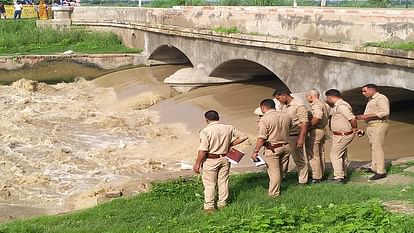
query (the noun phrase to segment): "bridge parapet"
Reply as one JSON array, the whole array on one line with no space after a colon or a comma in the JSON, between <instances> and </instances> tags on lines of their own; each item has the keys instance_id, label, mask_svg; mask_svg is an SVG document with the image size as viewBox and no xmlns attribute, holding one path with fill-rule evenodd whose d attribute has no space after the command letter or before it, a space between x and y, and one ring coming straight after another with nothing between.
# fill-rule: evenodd
<instances>
[{"instance_id":1,"label":"bridge parapet","mask_svg":"<svg viewBox=\"0 0 414 233\"><path fill-rule=\"evenodd\" d=\"M387 40L391 41L414 40L414 10L396 10L325 8L298 8L276 7L178 7L166 9L122 7L76 7L71 16L73 20L110 20L122 22L143 23L155 25L168 25L186 28L203 29L212 29L220 26L225 27L235 27L245 34L270 36L281 38L320 41L356 45L360 45L370 41L382 41Z\"/></svg>"}]
</instances>

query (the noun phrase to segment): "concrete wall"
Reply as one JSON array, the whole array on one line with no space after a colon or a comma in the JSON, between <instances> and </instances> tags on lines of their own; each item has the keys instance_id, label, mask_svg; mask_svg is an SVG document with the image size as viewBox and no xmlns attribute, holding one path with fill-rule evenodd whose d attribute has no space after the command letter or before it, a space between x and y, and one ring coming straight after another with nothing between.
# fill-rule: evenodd
<instances>
[{"instance_id":1,"label":"concrete wall","mask_svg":"<svg viewBox=\"0 0 414 233\"><path fill-rule=\"evenodd\" d=\"M366 42L388 40L397 41L414 39L414 10L362 9L308 8L256 7L179 7L171 9L130 8L96 7L75 7L72 16L73 20L93 20L120 22L138 22L154 25L158 24L201 29L210 29L220 26L228 27L236 26L243 32L285 38L332 42L357 45L361 45Z\"/></svg>"}]
</instances>

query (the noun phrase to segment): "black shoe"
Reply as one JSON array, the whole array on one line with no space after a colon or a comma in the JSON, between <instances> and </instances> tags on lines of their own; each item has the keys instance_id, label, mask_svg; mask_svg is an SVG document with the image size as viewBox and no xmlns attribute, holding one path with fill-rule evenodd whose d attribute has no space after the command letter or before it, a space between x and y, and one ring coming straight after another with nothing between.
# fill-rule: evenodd
<instances>
[{"instance_id":1,"label":"black shoe","mask_svg":"<svg viewBox=\"0 0 414 233\"><path fill-rule=\"evenodd\" d=\"M386 177L386 176L385 172L384 174L380 174L376 173L371 177L368 179L372 181L382 179Z\"/></svg>"},{"instance_id":2,"label":"black shoe","mask_svg":"<svg viewBox=\"0 0 414 233\"><path fill-rule=\"evenodd\" d=\"M360 169L365 172L368 173L372 173L374 174L377 173L370 168L365 167L361 167Z\"/></svg>"},{"instance_id":3,"label":"black shoe","mask_svg":"<svg viewBox=\"0 0 414 233\"><path fill-rule=\"evenodd\" d=\"M331 178L329 181L329 182L337 184L344 184L345 183L345 179L343 178Z\"/></svg>"},{"instance_id":4,"label":"black shoe","mask_svg":"<svg viewBox=\"0 0 414 233\"><path fill-rule=\"evenodd\" d=\"M322 182L322 179L312 179L311 183L313 184L317 184Z\"/></svg>"}]
</instances>

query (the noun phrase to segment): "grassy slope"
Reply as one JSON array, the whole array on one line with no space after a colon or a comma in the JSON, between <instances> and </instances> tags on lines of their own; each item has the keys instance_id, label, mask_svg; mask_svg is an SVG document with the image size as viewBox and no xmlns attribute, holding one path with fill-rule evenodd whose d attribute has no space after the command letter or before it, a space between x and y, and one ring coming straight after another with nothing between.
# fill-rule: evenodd
<instances>
[{"instance_id":1,"label":"grassy slope","mask_svg":"<svg viewBox=\"0 0 414 233\"><path fill-rule=\"evenodd\" d=\"M69 29L62 31L55 30L51 28L37 28L34 20L20 20L16 21L12 20L0 20L0 55L31 54L48 54L61 53L68 50L72 50L79 53L132 53L141 52L141 50L129 48L125 47L119 37L113 33L103 32L90 32L80 28Z\"/></svg>"},{"instance_id":2,"label":"grassy slope","mask_svg":"<svg viewBox=\"0 0 414 233\"><path fill-rule=\"evenodd\" d=\"M283 196L272 200L266 196L267 186L267 176L264 172L252 174L237 175L231 177L231 202L229 206L211 215L201 212L202 200L202 186L198 180L180 180L155 185L151 191L132 198L121 198L88 210L62 216L51 216L22 221L16 221L0 226L0 232L243 232L271 232L276 229L283 232L345 232L361 232L365 227L369 232L381 230L397 232L413 232L414 217L403 217L388 213L376 202L366 202L373 199L386 200L407 200L414 203L414 185L395 186L371 185L364 183L349 183L345 185L339 185L326 183L304 187L297 186L295 174L291 174L288 181L283 184ZM354 175L354 179L361 179L362 174ZM233 224L239 221L243 224Z\"/></svg>"}]
</instances>

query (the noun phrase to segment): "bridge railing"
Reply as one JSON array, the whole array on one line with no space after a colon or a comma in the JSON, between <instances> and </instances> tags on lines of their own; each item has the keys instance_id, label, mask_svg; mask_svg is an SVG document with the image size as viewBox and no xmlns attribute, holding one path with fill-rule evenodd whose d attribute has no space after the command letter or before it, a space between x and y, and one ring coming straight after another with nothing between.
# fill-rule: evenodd
<instances>
[{"instance_id":1,"label":"bridge railing","mask_svg":"<svg viewBox=\"0 0 414 233\"><path fill-rule=\"evenodd\" d=\"M137 7L141 5L144 7L161 7L184 6L198 6L202 5L221 6L293 6L295 0L140 0L82 0L82 5L114 6L124 6ZM323 5L327 7L352 7L387 8L414 8L414 0L296 0L298 6L319 6Z\"/></svg>"}]
</instances>

